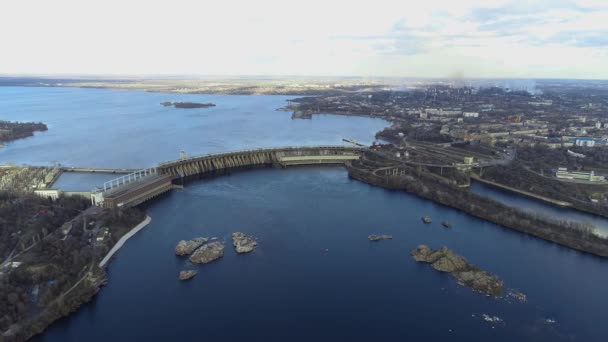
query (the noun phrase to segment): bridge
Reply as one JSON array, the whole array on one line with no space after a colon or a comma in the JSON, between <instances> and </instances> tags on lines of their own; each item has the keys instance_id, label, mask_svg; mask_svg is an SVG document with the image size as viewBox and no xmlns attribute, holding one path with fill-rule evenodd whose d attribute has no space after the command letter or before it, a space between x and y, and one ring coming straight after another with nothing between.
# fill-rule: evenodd
<instances>
[{"instance_id":1,"label":"bridge","mask_svg":"<svg viewBox=\"0 0 608 342\"><path fill-rule=\"evenodd\" d=\"M254 167L275 166L284 167L300 165L310 165L329 164L340 165L352 160L357 160L366 148L346 146L307 146L303 147L287 147L265 148L244 150L222 153L207 154L160 163L157 167L133 172L105 183L104 188L91 194L92 204L110 208L117 208L135 206L164 193L174 188L173 180L211 174L216 174L233 169Z\"/></svg>"}]
</instances>

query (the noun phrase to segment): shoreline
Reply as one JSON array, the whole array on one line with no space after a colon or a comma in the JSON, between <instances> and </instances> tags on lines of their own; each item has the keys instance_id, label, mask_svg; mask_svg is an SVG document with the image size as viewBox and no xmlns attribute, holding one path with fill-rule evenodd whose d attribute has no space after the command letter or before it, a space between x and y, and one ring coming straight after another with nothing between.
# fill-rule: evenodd
<instances>
[{"instance_id":1,"label":"shoreline","mask_svg":"<svg viewBox=\"0 0 608 342\"><path fill-rule=\"evenodd\" d=\"M510 192L537 200L546 203L557 206L563 208L570 208L575 209L582 212L587 212L575 208L572 203L558 200L539 195L522 190L484 179L475 174L471 174L471 179L478 182L504 190Z\"/></svg>"},{"instance_id":2,"label":"shoreline","mask_svg":"<svg viewBox=\"0 0 608 342\"><path fill-rule=\"evenodd\" d=\"M8 337L17 340L29 340L35 336L43 334L53 324L79 310L80 307L90 302L97 294L107 281L104 268L118 250L123 246L126 241L146 226L151 222L151 217L146 214L146 217L121 238L106 255L99 264L91 264L89 271L80 279L69 290L53 300L53 303L46 308L34 318L30 318L25 325L20 326L17 330L8 335L4 335L0 331L0 340L4 337ZM57 304L60 300L66 306L59 310Z\"/></svg>"},{"instance_id":3,"label":"shoreline","mask_svg":"<svg viewBox=\"0 0 608 342\"><path fill-rule=\"evenodd\" d=\"M100 262L98 265L101 268L103 268L117 251L123 246L126 241L127 241L138 232L145 227L151 222L151 217L147 215L144 220L134 227L119 240L106 255Z\"/></svg>"},{"instance_id":4,"label":"shoreline","mask_svg":"<svg viewBox=\"0 0 608 342\"><path fill-rule=\"evenodd\" d=\"M408 192L418 197L462 212L466 214L497 225L504 228L526 234L545 241L558 244L571 249L587 253L604 258L608 257L608 245L606 239L592 233L587 234L558 226L558 222L552 222L543 217L535 217L514 208L506 206L492 200L488 202L479 202L493 205L501 211L509 211L505 213L495 213L491 214L487 212L489 208L478 207L476 211L469 210L466 205L455 205L436 197L433 190L420 193L417 189L415 184L409 184L401 179L394 179L384 178L367 171L351 165L347 167L349 177L358 181L382 188ZM450 193L457 196L457 189L452 189L446 184L440 184L440 192ZM479 199L477 195L469 193L460 194L469 200ZM422 185L422 181L418 179L416 183ZM575 235L579 232L580 236Z\"/></svg>"}]
</instances>

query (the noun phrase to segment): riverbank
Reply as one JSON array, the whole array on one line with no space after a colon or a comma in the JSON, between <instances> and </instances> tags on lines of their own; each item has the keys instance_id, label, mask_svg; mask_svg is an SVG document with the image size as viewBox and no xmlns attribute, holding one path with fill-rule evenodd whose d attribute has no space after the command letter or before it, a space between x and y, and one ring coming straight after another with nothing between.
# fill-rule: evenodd
<instances>
[{"instance_id":1,"label":"riverbank","mask_svg":"<svg viewBox=\"0 0 608 342\"><path fill-rule=\"evenodd\" d=\"M122 237L112 248L101 261L99 264L99 268L103 268L106 264L117 251L123 246L125 242L146 226L151 222L151 217L146 215L146 218L131 230Z\"/></svg>"},{"instance_id":2,"label":"riverbank","mask_svg":"<svg viewBox=\"0 0 608 342\"><path fill-rule=\"evenodd\" d=\"M470 178L481 183L487 184L495 187L501 189L528 197L548 203L562 207L572 207L572 203L558 200L539 195L522 190L511 187L488 180L482 178L477 175L472 173Z\"/></svg>"},{"instance_id":3,"label":"riverbank","mask_svg":"<svg viewBox=\"0 0 608 342\"><path fill-rule=\"evenodd\" d=\"M17 256L13 256L13 261L18 261L19 267L11 269L2 269L4 283L0 287L3 316L0 322L0 341L23 341L41 333L54 322L69 315L91 300L106 283L105 265L127 240L150 223L151 218L125 213L119 218L108 218L103 212L87 214L91 222L99 221L101 226L107 225L117 237L126 232L114 245L101 261L98 249L105 250L105 244L111 244L113 240L107 239L102 243L91 244L80 238L83 234L77 231L80 226L78 216L69 223L75 226L66 236L60 229L49 233L36 244ZM66 255L70 253L78 257L58 259L57 255ZM2 302L8 296L13 301ZM44 201L36 196L31 200ZM59 221L66 221L56 214ZM20 286L19 292L14 288Z\"/></svg>"},{"instance_id":4,"label":"riverbank","mask_svg":"<svg viewBox=\"0 0 608 342\"><path fill-rule=\"evenodd\" d=\"M425 199L460 210L468 214L499 225L511 229L574 249L603 257L608 257L608 240L592 233L589 229L582 225L570 222L559 222L523 211L445 183L434 177L410 170L397 176L379 176L354 162L347 167L349 176L354 179L373 185L390 189L407 191Z\"/></svg>"}]
</instances>

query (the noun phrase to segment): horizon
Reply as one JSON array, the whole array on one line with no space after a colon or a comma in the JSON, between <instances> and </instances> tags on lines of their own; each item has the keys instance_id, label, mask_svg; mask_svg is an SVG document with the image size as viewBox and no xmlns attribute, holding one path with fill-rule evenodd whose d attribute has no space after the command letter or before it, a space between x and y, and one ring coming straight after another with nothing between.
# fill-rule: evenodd
<instances>
[{"instance_id":1,"label":"horizon","mask_svg":"<svg viewBox=\"0 0 608 342\"><path fill-rule=\"evenodd\" d=\"M421 80L454 81L462 82L473 81L491 81L495 80L506 81L512 80L523 81L574 81L607 82L608 78L574 78L552 77L539 78L523 77L469 77L463 78L411 76L376 76L372 75L368 76L360 75L249 75L227 74L89 74L85 73L63 74L29 74L25 73L15 74L6 74L0 73L0 79L6 79L10 78L19 79L39 79L96 80L116 81L143 80L165 80L184 81L197 80L204 81L211 80L215 81L236 80L255 80L272 79L289 81L290 80L320 80L327 81L343 79L372 80L372 81L389 80L397 81L400 80Z\"/></svg>"}]
</instances>

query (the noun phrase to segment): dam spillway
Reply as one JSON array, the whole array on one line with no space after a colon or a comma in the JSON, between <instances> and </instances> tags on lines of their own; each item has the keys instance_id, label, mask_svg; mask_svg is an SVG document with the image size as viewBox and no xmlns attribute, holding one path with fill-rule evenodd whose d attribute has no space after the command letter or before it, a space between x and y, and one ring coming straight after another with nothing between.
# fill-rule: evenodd
<instances>
[{"instance_id":1,"label":"dam spillway","mask_svg":"<svg viewBox=\"0 0 608 342\"><path fill-rule=\"evenodd\" d=\"M358 159L363 149L358 147L340 146L313 146L309 147L286 147L245 150L223 153L208 154L162 163L157 167L159 174L168 174L175 178L197 175L226 169L262 165L277 165L281 166L325 164L343 164L349 160Z\"/></svg>"},{"instance_id":2,"label":"dam spillway","mask_svg":"<svg viewBox=\"0 0 608 342\"><path fill-rule=\"evenodd\" d=\"M340 165L352 160L357 160L365 149L360 147L340 146L306 146L302 147L285 147L244 150L222 153L207 154L160 163L152 174L139 177L121 176L122 182L116 182L117 186L95 193L91 195L93 204L99 205L110 208L117 208L135 206L172 189L172 181L181 178L208 174L240 168L263 166L278 166L282 167L302 165L312 165L329 164ZM134 174L138 174L137 170Z\"/></svg>"}]
</instances>

